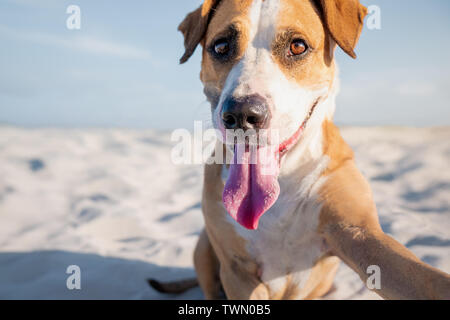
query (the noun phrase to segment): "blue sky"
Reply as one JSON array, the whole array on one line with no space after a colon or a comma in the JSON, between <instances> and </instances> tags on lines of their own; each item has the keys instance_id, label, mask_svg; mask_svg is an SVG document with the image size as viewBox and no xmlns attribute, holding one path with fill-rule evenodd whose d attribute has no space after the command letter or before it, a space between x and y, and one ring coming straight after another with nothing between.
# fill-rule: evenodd
<instances>
[{"instance_id":1,"label":"blue sky","mask_svg":"<svg viewBox=\"0 0 450 320\"><path fill-rule=\"evenodd\" d=\"M182 127L192 128L194 120L209 120L209 107L202 93L202 87L199 79L200 49L186 65L178 65L178 60L183 52L183 40L176 27L186 14L200 4L201 0L135 0L131 1L83 0L1 0L0 5L0 123L28 126L89 127L95 126L170 129ZM450 0L363 0L364 5L377 5L381 8L382 30L370 30L365 28L357 49L358 60L353 60L338 50L337 57L341 72L341 91L338 101L336 117L337 124L362 125L391 125L424 126L450 125L450 21ZM71 3L81 7L81 30L67 30L66 25L66 9Z\"/></svg>"}]
</instances>

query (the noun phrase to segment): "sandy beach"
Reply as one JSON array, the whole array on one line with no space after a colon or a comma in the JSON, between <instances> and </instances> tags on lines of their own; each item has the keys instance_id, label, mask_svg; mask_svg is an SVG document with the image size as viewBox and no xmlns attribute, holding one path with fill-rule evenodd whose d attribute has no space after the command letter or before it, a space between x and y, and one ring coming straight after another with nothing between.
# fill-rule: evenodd
<instances>
[{"instance_id":1,"label":"sandy beach","mask_svg":"<svg viewBox=\"0 0 450 320\"><path fill-rule=\"evenodd\" d=\"M146 284L147 277L170 280L194 276L192 252L203 223L200 205L200 196L202 188L202 165L174 165L170 158L172 143L168 132L119 129L25 129L2 125L0 129L0 299L202 299L203 295L198 287L178 296L158 294ZM342 129L343 135L355 151L358 167L370 181L384 231L405 245L426 263L450 273L450 128L427 129L382 127L365 128L347 127ZM342 263L335 282L336 290L328 299L379 299L377 295L368 291L355 273ZM81 270L81 290L68 290L66 286L66 270L69 265L78 265Z\"/></svg>"}]
</instances>

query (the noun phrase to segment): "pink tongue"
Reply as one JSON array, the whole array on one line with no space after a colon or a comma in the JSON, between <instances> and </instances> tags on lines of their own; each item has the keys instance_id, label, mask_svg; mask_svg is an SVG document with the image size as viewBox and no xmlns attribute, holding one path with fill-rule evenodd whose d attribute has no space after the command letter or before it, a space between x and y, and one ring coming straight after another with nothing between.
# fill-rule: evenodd
<instances>
[{"instance_id":1,"label":"pink tongue","mask_svg":"<svg viewBox=\"0 0 450 320\"><path fill-rule=\"evenodd\" d=\"M251 151L239 152L238 153L235 146L234 162L230 166L229 176L223 194L223 202L228 212L236 221L247 229L256 230L261 216L270 209L277 199L280 193L280 187L277 179L279 174L278 154L278 150L270 147L251 148Z\"/></svg>"}]
</instances>

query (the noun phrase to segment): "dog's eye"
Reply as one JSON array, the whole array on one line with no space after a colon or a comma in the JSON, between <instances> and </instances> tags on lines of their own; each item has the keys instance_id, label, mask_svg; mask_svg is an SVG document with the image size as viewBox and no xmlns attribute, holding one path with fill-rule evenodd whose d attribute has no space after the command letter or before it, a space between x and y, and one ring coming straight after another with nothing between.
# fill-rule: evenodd
<instances>
[{"instance_id":1,"label":"dog's eye","mask_svg":"<svg viewBox=\"0 0 450 320\"><path fill-rule=\"evenodd\" d=\"M308 48L308 47L304 40L298 39L294 40L293 40L290 45L289 54L291 56L298 56L306 52Z\"/></svg>"},{"instance_id":2,"label":"dog's eye","mask_svg":"<svg viewBox=\"0 0 450 320\"><path fill-rule=\"evenodd\" d=\"M218 40L214 45L214 50L217 55L222 56L227 54L229 50L230 46L228 41L225 39L220 39L222 40Z\"/></svg>"}]
</instances>

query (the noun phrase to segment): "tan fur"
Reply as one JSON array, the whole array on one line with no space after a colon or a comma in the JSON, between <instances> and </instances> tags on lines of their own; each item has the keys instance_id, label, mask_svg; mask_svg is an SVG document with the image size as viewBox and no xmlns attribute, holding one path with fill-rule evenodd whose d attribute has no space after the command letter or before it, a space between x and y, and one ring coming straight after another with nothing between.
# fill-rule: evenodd
<instances>
[{"instance_id":1,"label":"tan fur","mask_svg":"<svg viewBox=\"0 0 450 320\"><path fill-rule=\"evenodd\" d=\"M320 298L324 296L329 293L333 286L334 279L339 267L340 261L338 257L331 255L326 255L317 261L306 286L305 290L311 289L310 293L304 298L307 300L311 300Z\"/></svg>"},{"instance_id":2,"label":"tan fur","mask_svg":"<svg viewBox=\"0 0 450 320\"><path fill-rule=\"evenodd\" d=\"M248 10L253 0L231 1L224 1L222 0L210 24L204 39L205 46L209 46L216 38L219 35L232 24L236 26L241 33L239 41L239 53L236 62L241 58L247 46L249 34L248 35L249 23L247 16ZM202 57L202 67L200 77L205 86L210 86L219 92L221 91L225 82L226 78L234 64L234 63L229 63L224 65L216 62L210 57L208 53L204 49Z\"/></svg>"},{"instance_id":3,"label":"tan fur","mask_svg":"<svg viewBox=\"0 0 450 320\"><path fill-rule=\"evenodd\" d=\"M367 9L359 3L359 0L320 0L319 2L323 11L325 23L332 36L339 46L348 54L355 59L356 57L354 50L360 36L362 30L364 17L367 15Z\"/></svg>"},{"instance_id":4,"label":"tan fur","mask_svg":"<svg viewBox=\"0 0 450 320\"><path fill-rule=\"evenodd\" d=\"M197 243L194 253L194 264L197 274L202 275L198 277L200 287L205 294L205 298L209 300L215 300L220 298L220 276L219 271L220 266L219 261L210 242L207 234L205 230L203 230Z\"/></svg>"},{"instance_id":5,"label":"tan fur","mask_svg":"<svg viewBox=\"0 0 450 320\"><path fill-rule=\"evenodd\" d=\"M219 4L219 0L205 0L202 6L188 15L180 25L177 29L182 32L185 40L184 42L186 51L183 56L180 60L180 63L184 63L191 57L195 50L198 45L203 39L208 26L209 21L213 14L216 6Z\"/></svg>"},{"instance_id":6,"label":"tan fur","mask_svg":"<svg viewBox=\"0 0 450 320\"><path fill-rule=\"evenodd\" d=\"M333 57L329 54L332 52L329 47L330 43L329 36L325 28L321 22L321 15L319 10L313 4L313 0L305 1L284 1L281 6L279 15L284 18L279 20L279 25L276 27L280 30L289 30L307 41L313 50L313 52L307 56L306 61L301 61L301 63L290 63L283 59L281 54L274 55L276 61L284 73L288 75L302 87L314 89L326 86L330 88L335 77L335 64L330 62Z\"/></svg>"}]
</instances>

